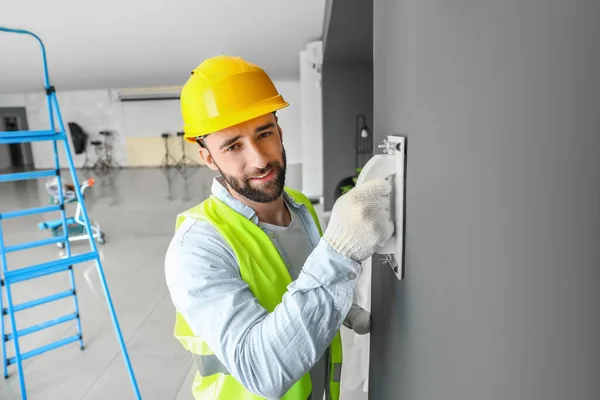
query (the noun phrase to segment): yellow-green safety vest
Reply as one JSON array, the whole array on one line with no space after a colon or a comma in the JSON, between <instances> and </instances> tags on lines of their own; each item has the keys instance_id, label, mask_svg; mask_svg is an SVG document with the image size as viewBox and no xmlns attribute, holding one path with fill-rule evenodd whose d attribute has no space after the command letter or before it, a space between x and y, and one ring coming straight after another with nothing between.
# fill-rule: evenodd
<instances>
[{"instance_id":1,"label":"yellow-green safety vest","mask_svg":"<svg viewBox=\"0 0 600 400\"><path fill-rule=\"evenodd\" d=\"M238 262L241 276L259 302L268 312L272 312L281 301L283 296L292 280L288 270L276 247L260 227L231 208L213 195L198 205L178 215L176 226L176 230L187 217L209 222L222 236L230 246L234 253ZM202 338L195 335L181 314L177 311L174 334L185 349L191 352L198 369L192 387L192 392L196 400L258 400L263 398L250 392L231 375ZM329 400L339 400L342 359L342 344L339 330L329 348ZM310 398L312 387L309 371L294 384L281 400L306 400ZM315 211L308 198L298 191L285 187L286 192L297 202L305 205L311 214L321 236L322 231Z\"/></svg>"}]
</instances>

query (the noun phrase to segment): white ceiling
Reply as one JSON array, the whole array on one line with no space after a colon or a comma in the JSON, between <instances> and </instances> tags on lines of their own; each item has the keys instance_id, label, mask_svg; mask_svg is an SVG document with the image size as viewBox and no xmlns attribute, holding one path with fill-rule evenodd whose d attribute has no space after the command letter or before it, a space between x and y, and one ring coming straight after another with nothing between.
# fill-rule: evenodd
<instances>
[{"instance_id":1,"label":"white ceiling","mask_svg":"<svg viewBox=\"0 0 600 400\"><path fill-rule=\"evenodd\" d=\"M322 38L325 0L211 0L51 0L11 0L0 4L0 26L4 27L30 30L40 36L46 46L51 83L59 90L165 86L178 86L184 83L192 69L204 59L217 54L239 55L262 66L275 80L299 79L299 52L305 48L307 43ZM31 37L0 32L0 92L20 92L41 90L43 86L41 55L37 42Z\"/></svg>"}]
</instances>

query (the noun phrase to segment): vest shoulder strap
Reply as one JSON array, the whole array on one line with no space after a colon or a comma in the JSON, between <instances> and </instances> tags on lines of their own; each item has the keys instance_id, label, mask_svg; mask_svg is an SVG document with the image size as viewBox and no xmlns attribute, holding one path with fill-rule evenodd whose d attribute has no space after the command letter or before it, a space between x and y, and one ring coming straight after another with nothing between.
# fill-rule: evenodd
<instances>
[{"instance_id":1,"label":"vest shoulder strap","mask_svg":"<svg viewBox=\"0 0 600 400\"><path fill-rule=\"evenodd\" d=\"M308 198L304 194L297 190L285 187L285 190L295 201L302 204L307 207L317 226L320 235L322 236L322 231L320 223L316 212L312 204Z\"/></svg>"}]
</instances>

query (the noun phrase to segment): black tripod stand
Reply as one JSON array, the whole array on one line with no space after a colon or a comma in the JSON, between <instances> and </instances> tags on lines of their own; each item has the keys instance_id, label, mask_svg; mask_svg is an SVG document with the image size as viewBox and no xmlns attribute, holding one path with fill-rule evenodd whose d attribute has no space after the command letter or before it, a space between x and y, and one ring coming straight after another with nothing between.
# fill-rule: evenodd
<instances>
[{"instance_id":1,"label":"black tripod stand","mask_svg":"<svg viewBox=\"0 0 600 400\"><path fill-rule=\"evenodd\" d=\"M171 154L170 154L168 146L168 141L170 134L168 133L164 133L161 135L164 140L165 148L165 155L161 164L161 167L166 168L174 167L179 168L179 166L177 162Z\"/></svg>"},{"instance_id":2,"label":"black tripod stand","mask_svg":"<svg viewBox=\"0 0 600 400\"><path fill-rule=\"evenodd\" d=\"M185 143L184 132L177 132L177 136L181 138L181 144L182 156L178 162L177 163L177 168L183 168L189 166L200 166L200 164L193 160L189 157L187 155L185 152Z\"/></svg>"}]
</instances>

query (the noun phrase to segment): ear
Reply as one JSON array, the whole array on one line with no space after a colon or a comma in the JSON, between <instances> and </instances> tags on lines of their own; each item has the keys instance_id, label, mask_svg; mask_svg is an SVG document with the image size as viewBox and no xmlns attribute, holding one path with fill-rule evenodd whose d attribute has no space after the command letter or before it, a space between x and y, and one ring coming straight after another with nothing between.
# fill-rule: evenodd
<instances>
[{"instance_id":1,"label":"ear","mask_svg":"<svg viewBox=\"0 0 600 400\"><path fill-rule=\"evenodd\" d=\"M215 171L219 170L211 154L207 148L200 146L199 147L199 154L202 159L207 166L214 171Z\"/></svg>"}]
</instances>

